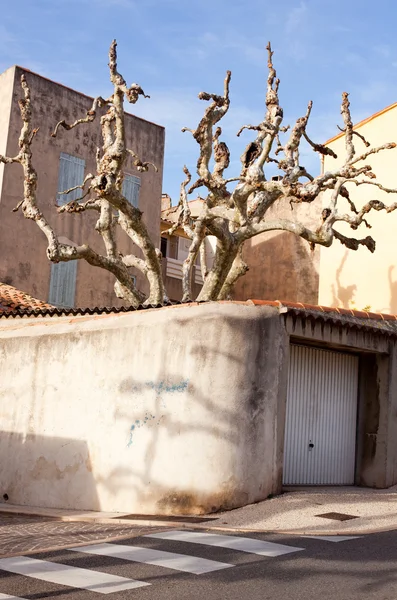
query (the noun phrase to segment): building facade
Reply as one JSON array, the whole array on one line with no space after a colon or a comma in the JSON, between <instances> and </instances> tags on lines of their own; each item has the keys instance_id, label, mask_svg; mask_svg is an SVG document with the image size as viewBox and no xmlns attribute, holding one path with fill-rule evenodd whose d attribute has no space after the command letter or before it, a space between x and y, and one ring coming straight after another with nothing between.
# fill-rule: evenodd
<instances>
[{"instance_id":1,"label":"building facade","mask_svg":"<svg viewBox=\"0 0 397 600\"><path fill-rule=\"evenodd\" d=\"M252 298L271 300L275 298L316 304L318 300L319 248L312 250L307 242L292 233L283 231L276 231L261 234L245 242L242 255L250 270L236 282L233 299L242 301ZM182 265L188 253L190 241L183 229L179 227L171 236L166 232L176 223L180 209L172 204L171 198L167 194L163 194L162 203L161 237L163 260L163 271L168 296L174 300L182 300ZM318 220L321 209L321 201L314 205L299 205L293 208L287 203L279 203L276 207L269 210L269 218L282 217L307 223L312 225ZM194 299L199 295L203 282L199 256L193 271L192 289ZM215 256L216 240L215 236L206 236L205 241L206 267L211 268ZM192 219L197 218L201 211L202 199L188 201Z\"/></svg>"},{"instance_id":2,"label":"building facade","mask_svg":"<svg viewBox=\"0 0 397 600\"><path fill-rule=\"evenodd\" d=\"M95 156L97 147L102 145L99 115L93 123L80 125L70 131L60 129L56 138L50 137L56 123L64 118L69 123L84 116L92 104L92 98L15 65L0 75L0 154L11 156L17 155L21 123L18 101L22 95L20 79L24 73L31 90L32 106L32 125L40 128L32 144L33 162L38 175L38 204L58 235L65 241L76 244L88 243L96 252L104 253L102 238L95 230L96 216L88 211L81 214L58 214L56 207L77 197L78 191L66 195L58 195L61 191L82 183L85 175L96 170ZM123 303L114 294L114 277L105 270L91 266L83 260L51 264L46 257L46 239L37 226L23 217L21 212L13 214L12 210L23 196L23 172L19 163L5 166L0 164L0 281L17 287L56 306L67 307L119 306ZM158 172L151 169L146 173L138 173L132 163L127 161L124 182L124 195L136 206L140 208L152 239L158 246L160 242L159 230L165 133L164 128L127 113L125 120L127 146L135 151L141 159L156 164ZM120 251L124 254L134 252L134 245L124 232L120 231L118 240ZM147 282L140 272L131 268L131 276L136 278L138 288L147 293Z\"/></svg>"},{"instance_id":3,"label":"building facade","mask_svg":"<svg viewBox=\"0 0 397 600\"><path fill-rule=\"evenodd\" d=\"M245 241L243 249L243 257L249 268L248 272L236 282L233 296L235 300L246 300L250 298L260 298L264 300L272 300L276 299L313 304L318 304L319 266L320 251L318 247L311 249L307 241L290 232L279 230L263 233ZM284 218L293 221L302 222L311 227L317 227L321 210L321 202L291 206L288 201L280 201L270 208L267 214L268 220Z\"/></svg>"},{"instance_id":4,"label":"building facade","mask_svg":"<svg viewBox=\"0 0 397 600\"><path fill-rule=\"evenodd\" d=\"M176 224L179 214L179 208L176 206L172 206L172 199L166 194L162 194L162 201L161 226L161 240L162 266L164 282L167 294L171 301L180 301L183 295L182 286L182 268L184 260L187 258L191 241L187 236L183 229L179 227L170 235L169 230ZM193 299L196 299L203 285L203 279L200 256L198 256L192 272L192 293ZM204 241L207 268L211 268L214 258L216 239L212 236L207 236ZM196 218L200 212L202 204L200 200L193 200L189 202L192 219Z\"/></svg>"},{"instance_id":5,"label":"building facade","mask_svg":"<svg viewBox=\"0 0 397 600\"><path fill-rule=\"evenodd\" d=\"M369 234L376 242L376 250L372 255L364 246L355 251L350 250L336 241L330 248L320 248L319 294L319 303L344 308L361 309L366 308L373 311L392 314L397 314L397 248L396 243L397 211L388 214L384 211L377 212L373 210L366 216L371 228L367 229L364 224L354 234L364 238ZM370 143L372 148L397 140L397 102L353 127ZM366 164L371 165L377 181L387 188L397 188L396 164L397 158L397 148L373 154L363 163L356 163L358 168ZM358 210L370 200L379 200L389 205L397 201L397 196L383 191L374 186L348 185L349 193ZM326 155L323 167L324 171L338 168L346 153L344 135L340 134L325 143L339 156L336 160ZM357 135L353 140L357 153L361 154L370 149L365 147L364 143ZM352 236L352 230L344 223L338 223L338 230L345 235Z\"/></svg>"}]
</instances>

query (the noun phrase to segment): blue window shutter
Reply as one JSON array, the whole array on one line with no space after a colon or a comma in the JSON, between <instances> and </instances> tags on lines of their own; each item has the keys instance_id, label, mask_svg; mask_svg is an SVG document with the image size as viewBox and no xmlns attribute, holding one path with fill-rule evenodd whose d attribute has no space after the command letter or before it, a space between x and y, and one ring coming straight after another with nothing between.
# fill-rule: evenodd
<instances>
[{"instance_id":1,"label":"blue window shutter","mask_svg":"<svg viewBox=\"0 0 397 600\"><path fill-rule=\"evenodd\" d=\"M75 303L76 280L77 274L77 260L67 261L69 262L51 263L51 272L49 296L48 302L53 305L59 307L70 308L74 307Z\"/></svg>"},{"instance_id":2,"label":"blue window shutter","mask_svg":"<svg viewBox=\"0 0 397 600\"><path fill-rule=\"evenodd\" d=\"M140 178L129 174L125 174L123 180L122 193L127 200L135 207L138 208L139 206L139 194L141 183Z\"/></svg>"},{"instance_id":3,"label":"blue window shutter","mask_svg":"<svg viewBox=\"0 0 397 600\"><path fill-rule=\"evenodd\" d=\"M58 181L58 188L57 203L59 207L69 202L78 198L82 195L82 190L80 189L75 190L66 195L60 195L59 193L77 185L81 185L84 179L85 161L81 159L65 153L61 153L60 155Z\"/></svg>"}]
</instances>

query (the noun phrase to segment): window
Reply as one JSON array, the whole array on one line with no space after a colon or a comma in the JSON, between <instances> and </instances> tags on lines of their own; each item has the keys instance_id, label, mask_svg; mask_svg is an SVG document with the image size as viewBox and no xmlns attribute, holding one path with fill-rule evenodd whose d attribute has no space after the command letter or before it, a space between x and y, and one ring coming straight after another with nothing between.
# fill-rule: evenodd
<instances>
[{"instance_id":1,"label":"window","mask_svg":"<svg viewBox=\"0 0 397 600\"><path fill-rule=\"evenodd\" d=\"M167 256L167 245L168 239L164 237L161 237L161 253L164 258L168 257Z\"/></svg>"},{"instance_id":2,"label":"window","mask_svg":"<svg viewBox=\"0 0 397 600\"><path fill-rule=\"evenodd\" d=\"M77 260L57 263L52 263L51 268L50 288L48 302L55 306L66 308L70 308L74 307L75 303L76 278L77 274Z\"/></svg>"},{"instance_id":3,"label":"window","mask_svg":"<svg viewBox=\"0 0 397 600\"><path fill-rule=\"evenodd\" d=\"M176 236L161 237L161 251L163 258L167 258L178 259L178 236Z\"/></svg>"},{"instance_id":4,"label":"window","mask_svg":"<svg viewBox=\"0 0 397 600\"><path fill-rule=\"evenodd\" d=\"M57 202L58 206L61 206L80 197L82 193L81 189L75 190L66 195L58 193L82 184L84 179L85 162L84 160L65 153L61 153L60 156L58 180L58 189Z\"/></svg>"},{"instance_id":5,"label":"window","mask_svg":"<svg viewBox=\"0 0 397 600\"><path fill-rule=\"evenodd\" d=\"M139 194L141 183L140 178L129 174L125 174L124 176L122 188L122 193L125 197L134 207L139 208Z\"/></svg>"},{"instance_id":6,"label":"window","mask_svg":"<svg viewBox=\"0 0 397 600\"><path fill-rule=\"evenodd\" d=\"M76 278L77 274L77 261L71 261L56 263L52 263L50 281L49 296L48 300L50 304L60 307L69 308L74 307L75 303ZM80 197L82 193L81 189L74 190L67 194L61 194L59 193L83 183L84 178L85 164L85 160L63 152L60 154L58 178L57 203L59 207Z\"/></svg>"}]
</instances>

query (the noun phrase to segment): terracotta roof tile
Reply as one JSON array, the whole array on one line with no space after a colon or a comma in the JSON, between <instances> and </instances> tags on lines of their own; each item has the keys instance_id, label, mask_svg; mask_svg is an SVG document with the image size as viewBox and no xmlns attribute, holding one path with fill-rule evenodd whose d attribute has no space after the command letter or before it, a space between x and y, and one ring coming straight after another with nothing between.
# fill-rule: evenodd
<instances>
[{"instance_id":1,"label":"terracotta roof tile","mask_svg":"<svg viewBox=\"0 0 397 600\"><path fill-rule=\"evenodd\" d=\"M281 300L272 301L252 299L248 302L250 302L256 305L262 305L275 306L308 311L315 311L321 313L336 313L340 315L345 315L357 318L363 318L373 320L397 320L397 315L393 315L381 313L376 313L358 310L340 308L336 307L329 307L298 302L299 303Z\"/></svg>"},{"instance_id":2,"label":"terracotta roof tile","mask_svg":"<svg viewBox=\"0 0 397 600\"><path fill-rule=\"evenodd\" d=\"M54 307L25 293L10 285L0 282L0 313L7 313L17 309L26 309L30 310L41 309L50 309Z\"/></svg>"}]
</instances>

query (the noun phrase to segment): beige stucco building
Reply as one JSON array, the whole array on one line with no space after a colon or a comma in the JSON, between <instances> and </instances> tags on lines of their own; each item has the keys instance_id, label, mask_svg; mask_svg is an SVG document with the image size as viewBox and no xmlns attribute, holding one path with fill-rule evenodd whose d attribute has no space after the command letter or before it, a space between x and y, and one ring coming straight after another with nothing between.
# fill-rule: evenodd
<instances>
[{"instance_id":1,"label":"beige stucco building","mask_svg":"<svg viewBox=\"0 0 397 600\"><path fill-rule=\"evenodd\" d=\"M396 242L397 220L397 212L390 213L371 211L367 218L372 227L368 230L363 224L358 231L353 231L344 223L338 223L338 230L345 235L362 237L371 236L376 240L376 251L372 254L364 247L360 247L358 251L351 251L337 242L330 248L320 248L319 303L331 306L362 309L367 307L372 311L397 314L397 246ZM354 128L367 139L372 148L390 142L397 141L397 102L357 124ZM397 148L372 155L366 159L365 164L370 164L377 177L377 181L386 187L397 188ZM396 201L397 196L383 192L374 186L359 186L349 185L350 195L358 210L371 199L377 199L388 205ZM337 153L338 159L326 156L323 167L325 171L333 169L341 164L345 156L345 140L342 133L325 143ZM354 136L353 141L357 152L361 153L367 150L358 136Z\"/></svg>"},{"instance_id":2,"label":"beige stucco building","mask_svg":"<svg viewBox=\"0 0 397 600\"><path fill-rule=\"evenodd\" d=\"M95 171L95 152L101 141L99 118L93 123L81 125L70 131L60 130L56 138L50 136L58 120L65 119L68 123L84 116L92 104L92 98L15 65L0 75L0 154L11 156L17 154L21 123L18 101L21 96L20 77L24 72L31 90L33 127L41 127L32 145L34 165L39 175L38 192L39 205L59 235L77 244L88 243L95 251L104 252L102 240L95 230L96 214L57 214L56 205L73 199L78 196L58 196L57 192L82 183L85 174ZM114 277L102 269L94 268L83 260L53 265L46 258L46 239L35 224L25 219L21 213L11 212L21 199L23 191L23 173L20 164L0 165L0 281L13 285L56 306L119 306L121 302L113 292ZM146 173L139 174L131 163L127 163L124 192L127 198L141 209L152 239L159 245L160 239L159 229L164 148L164 128L127 113L125 120L127 143L143 160L156 164L158 172L151 169ZM133 245L125 233L119 232L119 248L122 253L131 253ZM136 276L138 288L146 293L146 279L131 268L131 276Z\"/></svg>"},{"instance_id":3,"label":"beige stucco building","mask_svg":"<svg viewBox=\"0 0 397 600\"><path fill-rule=\"evenodd\" d=\"M285 231L278 230L271 232L264 233L247 240L244 245L243 256L245 261L249 267L247 274L239 279L235 285L234 300L246 300L250 298L260 298L266 300L272 300L276 299L313 304L318 304L319 266L320 251L317 246L313 251L307 242L295 234ZM292 208L288 202L280 201L267 212L267 219L284 218L294 221L300 221L308 225L316 228L321 210L321 203L295 205Z\"/></svg>"},{"instance_id":4,"label":"beige stucco building","mask_svg":"<svg viewBox=\"0 0 397 600\"><path fill-rule=\"evenodd\" d=\"M311 250L307 242L292 233L283 231L275 231L261 234L245 242L243 252L244 258L249 267L248 273L237 281L233 295L234 300L246 300L252 298L259 298L267 300L280 299L317 304L318 296L319 248ZM175 223L179 214L179 207L171 205L171 199L167 194L163 194L162 205L161 236L163 259L163 271L165 284L169 298L173 300L182 300L182 264L188 253L190 241L183 229L179 227L171 236L166 233ZM268 218L283 217L313 225L318 221L321 210L321 202L314 205L300 205L293 208L287 203L279 203L268 212ZM203 283L199 256L193 271L192 291L194 299L198 295ZM208 269L212 266L216 249L216 238L208 235L205 239L206 262ZM202 199L188 201L192 219L197 218L201 211Z\"/></svg>"}]
</instances>

